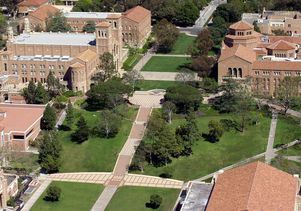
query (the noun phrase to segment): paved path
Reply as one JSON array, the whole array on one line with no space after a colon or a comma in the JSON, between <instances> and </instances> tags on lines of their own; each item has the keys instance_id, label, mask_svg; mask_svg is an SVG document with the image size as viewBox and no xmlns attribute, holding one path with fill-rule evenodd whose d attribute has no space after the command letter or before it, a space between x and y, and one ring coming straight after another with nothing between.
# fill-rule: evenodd
<instances>
[{"instance_id":1,"label":"paved path","mask_svg":"<svg viewBox=\"0 0 301 211\"><path fill-rule=\"evenodd\" d=\"M268 142L265 154L265 162L268 164L270 164L272 159L276 156L273 149L275 136L276 129L277 123L277 114L273 113L273 117L271 122L270 129L269 133Z\"/></svg>"},{"instance_id":2,"label":"paved path","mask_svg":"<svg viewBox=\"0 0 301 211\"><path fill-rule=\"evenodd\" d=\"M301 156L282 156L285 158L289 160L297 162L301 162Z\"/></svg>"},{"instance_id":3,"label":"paved path","mask_svg":"<svg viewBox=\"0 0 301 211\"><path fill-rule=\"evenodd\" d=\"M57 128L62 125L66 117L66 110L64 109L60 115L60 116L55 126Z\"/></svg>"},{"instance_id":4,"label":"paved path","mask_svg":"<svg viewBox=\"0 0 301 211\"><path fill-rule=\"evenodd\" d=\"M107 206L115 193L117 191L117 187L113 186L107 186L103 191L92 208L91 211L104 211Z\"/></svg>"},{"instance_id":5,"label":"paved path","mask_svg":"<svg viewBox=\"0 0 301 211\"><path fill-rule=\"evenodd\" d=\"M178 72L161 72L145 71L141 71L141 74L144 78L144 80L150 80L167 81L176 81L175 77L177 76ZM197 73L195 73L195 80L197 80Z\"/></svg>"},{"instance_id":6,"label":"paved path","mask_svg":"<svg viewBox=\"0 0 301 211\"><path fill-rule=\"evenodd\" d=\"M30 210L35 203L46 189L51 182L50 180L46 180L44 181L43 181L41 185L39 187L34 193L31 197L26 203L22 209L22 211L30 211Z\"/></svg>"},{"instance_id":7,"label":"paved path","mask_svg":"<svg viewBox=\"0 0 301 211\"><path fill-rule=\"evenodd\" d=\"M228 170L242 165L253 161L258 159L264 156L265 156L265 152L263 153L261 153L254 156L238 162L229 166L223 168L217 171L207 175L200 178L196 179L196 181L203 181L212 177L221 170ZM273 152L276 153L281 150L288 148L301 143L301 140L296 140L277 148L273 148Z\"/></svg>"},{"instance_id":8,"label":"paved path","mask_svg":"<svg viewBox=\"0 0 301 211\"><path fill-rule=\"evenodd\" d=\"M165 92L165 90L151 90L149 91L136 91L133 96L129 98L130 102L136 105L140 105L144 107L148 107L159 108L161 107L160 101L164 98Z\"/></svg>"},{"instance_id":9,"label":"paved path","mask_svg":"<svg viewBox=\"0 0 301 211\"><path fill-rule=\"evenodd\" d=\"M139 61L134 67L133 69L136 70L141 71L141 70L149 60L150 60L153 55L151 52L152 50L151 48Z\"/></svg>"}]
</instances>

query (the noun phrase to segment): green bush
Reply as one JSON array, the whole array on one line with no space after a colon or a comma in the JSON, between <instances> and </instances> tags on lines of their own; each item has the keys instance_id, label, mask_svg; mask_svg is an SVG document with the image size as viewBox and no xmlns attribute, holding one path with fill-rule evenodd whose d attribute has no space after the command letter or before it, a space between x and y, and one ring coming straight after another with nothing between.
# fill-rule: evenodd
<instances>
[{"instance_id":1,"label":"green bush","mask_svg":"<svg viewBox=\"0 0 301 211\"><path fill-rule=\"evenodd\" d=\"M152 208L153 209L157 209L159 208L161 204L163 199L162 198L161 196L157 194L154 194L150 196L150 201L147 206L148 207Z\"/></svg>"},{"instance_id":2,"label":"green bush","mask_svg":"<svg viewBox=\"0 0 301 211\"><path fill-rule=\"evenodd\" d=\"M61 195L61 189L59 187L55 186L51 186L47 189L46 194L46 195L44 199L44 200L53 202L58 201L59 201L59 199Z\"/></svg>"}]
</instances>

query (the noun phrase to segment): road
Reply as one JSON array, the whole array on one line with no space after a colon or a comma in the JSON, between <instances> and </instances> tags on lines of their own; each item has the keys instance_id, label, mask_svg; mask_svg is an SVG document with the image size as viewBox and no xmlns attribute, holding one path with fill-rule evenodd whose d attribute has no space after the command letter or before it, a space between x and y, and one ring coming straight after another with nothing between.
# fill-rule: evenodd
<instances>
[{"instance_id":1,"label":"road","mask_svg":"<svg viewBox=\"0 0 301 211\"><path fill-rule=\"evenodd\" d=\"M214 12L219 5L227 3L227 0L212 0L207 6L202 9L204 10L200 10L200 14L198 19L195 22L194 26L190 27L179 27L179 30L182 32L192 35L197 35L202 28L208 23Z\"/></svg>"}]
</instances>

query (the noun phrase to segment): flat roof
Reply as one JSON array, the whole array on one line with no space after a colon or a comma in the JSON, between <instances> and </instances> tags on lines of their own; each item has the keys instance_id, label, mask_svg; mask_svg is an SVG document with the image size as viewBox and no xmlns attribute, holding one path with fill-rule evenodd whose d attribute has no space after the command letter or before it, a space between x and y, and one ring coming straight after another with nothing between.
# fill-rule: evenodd
<instances>
[{"instance_id":1,"label":"flat roof","mask_svg":"<svg viewBox=\"0 0 301 211\"><path fill-rule=\"evenodd\" d=\"M24 132L38 120L43 116L43 114L45 107L44 105L35 105L7 104L0 104L0 106L1 112L5 112L6 113L5 117L1 117L0 121L0 125L5 128L4 129L4 133L8 133L12 131Z\"/></svg>"},{"instance_id":2,"label":"flat roof","mask_svg":"<svg viewBox=\"0 0 301 211\"><path fill-rule=\"evenodd\" d=\"M55 56L46 55L42 56L42 55L29 56L19 55L20 56L15 56L14 55L13 60L20 61L51 61L55 62L58 61L67 62L72 60L73 58L69 56L65 56L53 55Z\"/></svg>"},{"instance_id":3,"label":"flat roof","mask_svg":"<svg viewBox=\"0 0 301 211\"><path fill-rule=\"evenodd\" d=\"M186 197L182 204L182 206L181 211L204 211L207 205L213 186L213 184L197 182L191 182L189 186L188 192Z\"/></svg>"},{"instance_id":4,"label":"flat roof","mask_svg":"<svg viewBox=\"0 0 301 211\"><path fill-rule=\"evenodd\" d=\"M111 15L116 14L121 15L121 13L117 13L103 12L67 12L62 14L67 18L76 18L93 19L107 19L109 15Z\"/></svg>"},{"instance_id":5,"label":"flat roof","mask_svg":"<svg viewBox=\"0 0 301 211\"><path fill-rule=\"evenodd\" d=\"M26 33L15 37L14 43L19 44L28 44L59 45L63 45L82 46L88 46L95 45L95 35L90 33L85 34L83 33L61 33L43 32L39 33L35 32L36 33Z\"/></svg>"}]
</instances>

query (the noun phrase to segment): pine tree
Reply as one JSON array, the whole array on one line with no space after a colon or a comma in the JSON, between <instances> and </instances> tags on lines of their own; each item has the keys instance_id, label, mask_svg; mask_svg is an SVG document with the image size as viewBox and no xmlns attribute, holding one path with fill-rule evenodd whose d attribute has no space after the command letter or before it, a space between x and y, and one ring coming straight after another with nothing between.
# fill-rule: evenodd
<instances>
[{"instance_id":1,"label":"pine tree","mask_svg":"<svg viewBox=\"0 0 301 211\"><path fill-rule=\"evenodd\" d=\"M72 140L80 144L87 140L88 140L89 136L89 129L86 120L81 116L76 124L77 128L75 132L71 135Z\"/></svg>"},{"instance_id":2,"label":"pine tree","mask_svg":"<svg viewBox=\"0 0 301 211\"><path fill-rule=\"evenodd\" d=\"M45 89L41 83L42 82L38 82L38 84L35 90L35 96L34 103L37 104L43 104L47 103L48 99L47 93Z\"/></svg>"},{"instance_id":3,"label":"pine tree","mask_svg":"<svg viewBox=\"0 0 301 211\"><path fill-rule=\"evenodd\" d=\"M46 130L53 130L55 126L56 120L56 114L54 108L53 108L48 104L45 109L43 115L42 119L41 120L41 129Z\"/></svg>"}]
</instances>

